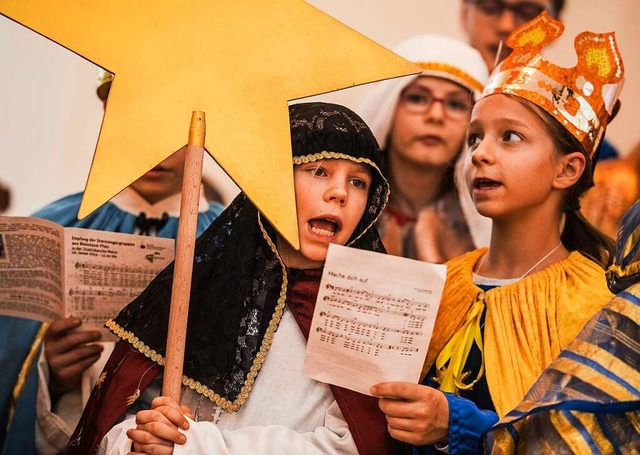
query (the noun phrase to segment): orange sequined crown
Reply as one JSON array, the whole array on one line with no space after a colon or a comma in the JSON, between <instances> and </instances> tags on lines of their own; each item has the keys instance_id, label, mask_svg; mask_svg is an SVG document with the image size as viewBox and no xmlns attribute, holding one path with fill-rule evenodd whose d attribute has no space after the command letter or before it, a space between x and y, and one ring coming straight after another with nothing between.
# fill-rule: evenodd
<instances>
[{"instance_id":1,"label":"orange sequined crown","mask_svg":"<svg viewBox=\"0 0 640 455\"><path fill-rule=\"evenodd\" d=\"M574 68L559 67L540 56L541 49L563 34L564 25L544 12L533 20L513 31L507 40L507 45L514 50L493 72L482 96L499 93L512 94L532 102L543 109L557 120L579 140L589 157L593 157L613 113L615 105L623 84L624 70L622 59L613 33L598 34L585 31L576 37L574 45L579 60Z\"/></svg>"}]
</instances>

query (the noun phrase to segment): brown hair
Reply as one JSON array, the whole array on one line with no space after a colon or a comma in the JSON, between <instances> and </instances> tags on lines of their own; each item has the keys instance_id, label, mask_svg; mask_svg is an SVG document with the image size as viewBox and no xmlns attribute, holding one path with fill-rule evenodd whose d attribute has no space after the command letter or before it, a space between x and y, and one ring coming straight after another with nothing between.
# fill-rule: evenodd
<instances>
[{"instance_id":1,"label":"brown hair","mask_svg":"<svg viewBox=\"0 0 640 455\"><path fill-rule=\"evenodd\" d=\"M561 123L534 104L517 96L507 95L521 104L540 118L553 141L557 153L564 155L578 151L584 155L586 159L586 167L576 184L566 190L565 207L564 206L565 220L561 236L562 243L570 251L578 251L593 260L605 269L611 264L615 250L615 245L613 240L600 231L589 222L580 211L580 199L593 184L593 164L580 143Z\"/></svg>"},{"instance_id":2,"label":"brown hair","mask_svg":"<svg viewBox=\"0 0 640 455\"><path fill-rule=\"evenodd\" d=\"M553 0L551 1L552 9L552 15L557 19L558 19L565 5L565 0Z\"/></svg>"}]
</instances>

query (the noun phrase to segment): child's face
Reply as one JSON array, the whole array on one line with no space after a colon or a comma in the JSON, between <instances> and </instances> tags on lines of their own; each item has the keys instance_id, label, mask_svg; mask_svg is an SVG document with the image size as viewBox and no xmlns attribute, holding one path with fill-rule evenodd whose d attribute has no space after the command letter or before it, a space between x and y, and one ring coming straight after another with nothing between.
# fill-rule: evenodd
<instances>
[{"instance_id":1,"label":"child's face","mask_svg":"<svg viewBox=\"0 0 640 455\"><path fill-rule=\"evenodd\" d=\"M472 105L469 91L453 82L437 77L422 76L416 79L404 88L397 103L389 140L388 150L399 159L409 162L417 166L444 167L449 166L459 152L463 144Z\"/></svg>"},{"instance_id":2,"label":"child's face","mask_svg":"<svg viewBox=\"0 0 640 455\"><path fill-rule=\"evenodd\" d=\"M132 184L131 187L146 200L150 203L153 204L165 198L181 192L184 172L184 167L186 147L183 147L151 170L146 173Z\"/></svg>"},{"instance_id":3,"label":"child's face","mask_svg":"<svg viewBox=\"0 0 640 455\"><path fill-rule=\"evenodd\" d=\"M466 167L466 177L472 198L480 214L494 219L518 213L522 214L540 207L556 203L549 197L553 190L554 180L562 167L552 139L541 118L517 101L505 95L493 95L479 101L474 107L467 136L468 151L471 155L471 164Z\"/></svg>"},{"instance_id":4,"label":"child's face","mask_svg":"<svg viewBox=\"0 0 640 455\"><path fill-rule=\"evenodd\" d=\"M297 165L294 174L300 250L296 251L285 242L280 242L279 251L287 267L304 268L320 267L325 260L329 244L333 243L344 245L350 238L364 213L372 180L370 166L343 159L330 159Z\"/></svg>"}]
</instances>

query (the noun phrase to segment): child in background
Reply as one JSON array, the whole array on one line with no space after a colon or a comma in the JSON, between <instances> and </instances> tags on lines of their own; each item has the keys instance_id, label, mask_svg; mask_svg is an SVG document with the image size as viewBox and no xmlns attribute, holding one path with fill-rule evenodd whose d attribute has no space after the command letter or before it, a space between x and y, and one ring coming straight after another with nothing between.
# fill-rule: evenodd
<instances>
[{"instance_id":1,"label":"child in background","mask_svg":"<svg viewBox=\"0 0 640 455\"><path fill-rule=\"evenodd\" d=\"M75 317L59 319L47 325L37 321L0 315L0 360L7 369L0 384L0 410L2 414L0 434L0 453L57 454L64 449L81 415L83 406L113 346L113 342L99 343L101 336L97 330L84 330L80 319ZM83 220L77 218L83 193L72 194L55 201L34 213L33 217L51 220L65 227L77 227L105 231L173 238L177 237L185 152L183 148L148 172ZM220 204L207 202L202 191L196 233L201 234L224 209ZM105 103L111 86L112 74L101 71L97 95ZM16 397L10 398L22 381L20 370L24 370L24 388ZM43 355L27 356L32 349Z\"/></svg>"}]
</instances>

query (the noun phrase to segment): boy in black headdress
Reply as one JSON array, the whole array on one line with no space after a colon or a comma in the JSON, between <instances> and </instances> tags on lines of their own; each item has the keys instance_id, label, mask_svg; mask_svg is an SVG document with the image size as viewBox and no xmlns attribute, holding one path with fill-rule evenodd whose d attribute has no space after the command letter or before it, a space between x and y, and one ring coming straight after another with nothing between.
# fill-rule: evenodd
<instances>
[{"instance_id":1,"label":"boy in black headdress","mask_svg":"<svg viewBox=\"0 0 640 455\"><path fill-rule=\"evenodd\" d=\"M292 105L290 113L298 220L301 249L297 252L282 239L242 193L197 241L195 256L181 402L192 410L194 421L187 422L179 405L165 396L153 399L160 392L173 268L168 268L108 326L121 340L108 363L66 453L92 453L102 439L101 450L107 453L148 452L152 445L166 453L298 453L329 453L362 454L397 453L398 447L386 432L386 423L373 398L309 379L302 374L304 351L322 270L330 242L376 251L384 251L376 230L372 227L388 200L388 185L379 170L379 148L372 134L359 117L342 106L319 103ZM137 416L122 423L102 438L126 413ZM176 430L188 426L185 437Z\"/></svg>"}]
</instances>

